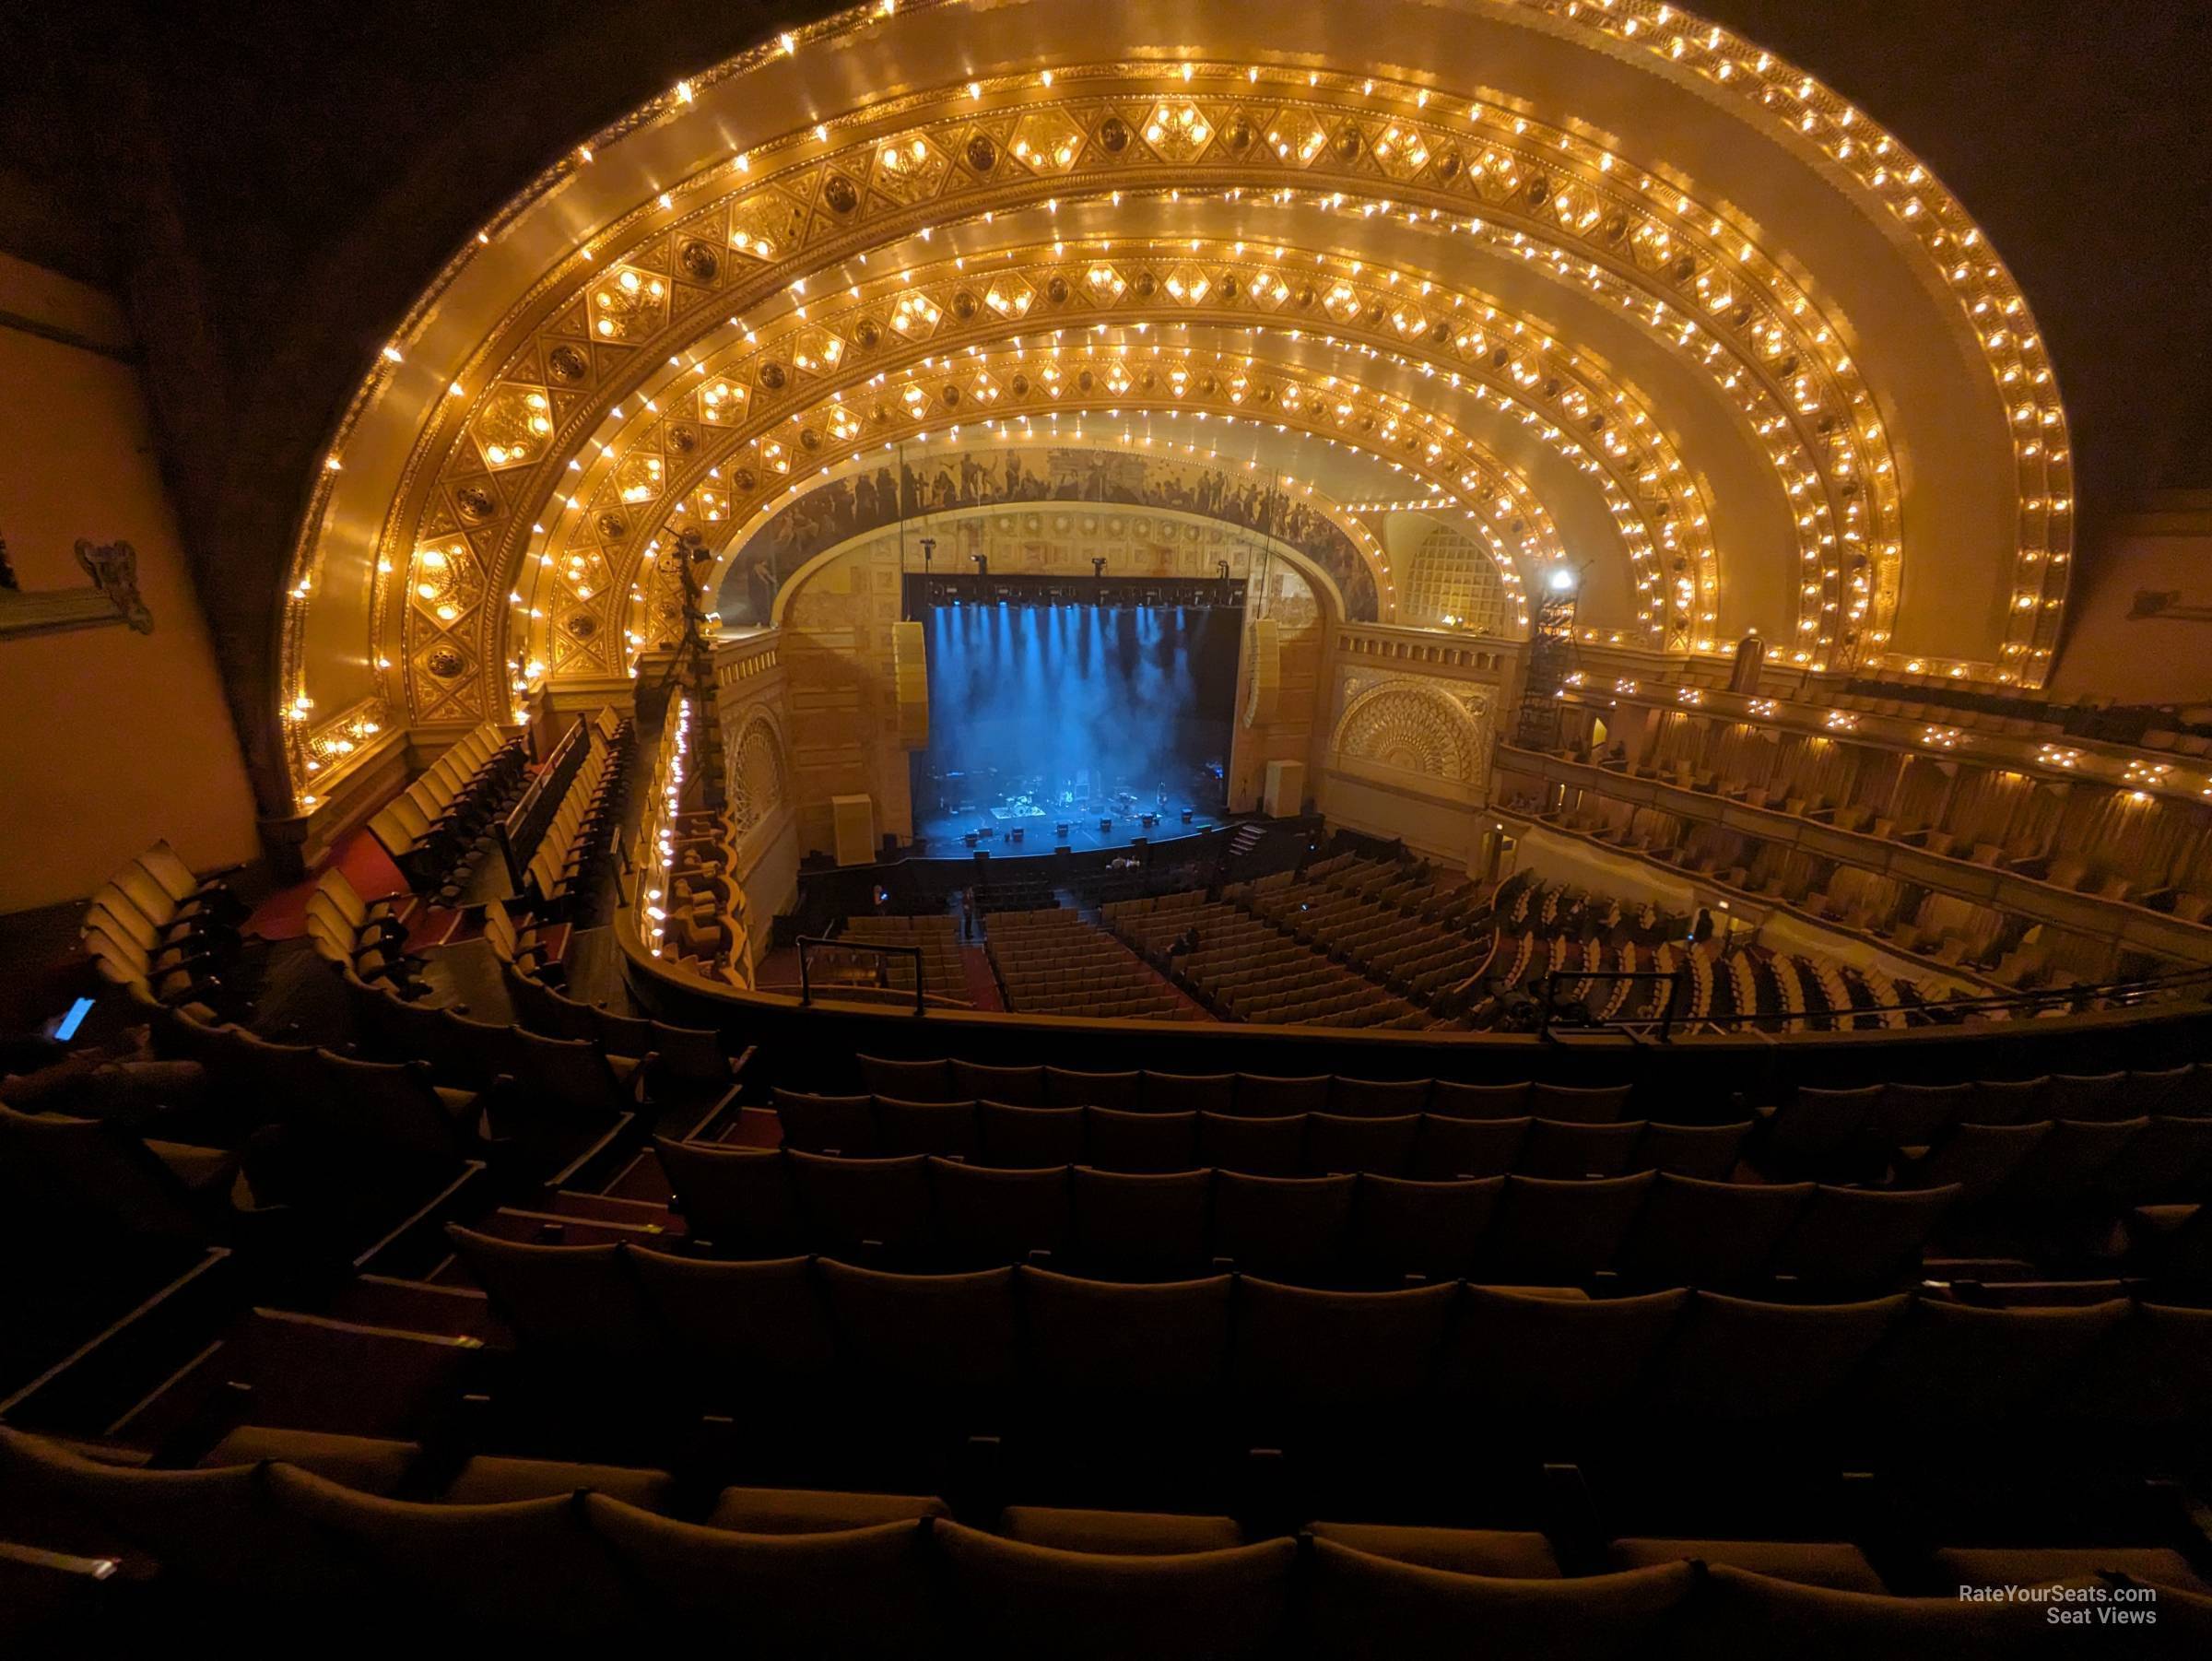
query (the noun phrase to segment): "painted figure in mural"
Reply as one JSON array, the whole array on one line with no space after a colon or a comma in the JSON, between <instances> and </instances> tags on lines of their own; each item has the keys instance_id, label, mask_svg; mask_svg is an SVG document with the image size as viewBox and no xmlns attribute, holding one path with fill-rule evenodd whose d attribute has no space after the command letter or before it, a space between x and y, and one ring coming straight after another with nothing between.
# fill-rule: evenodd
<instances>
[{"instance_id":1,"label":"painted figure in mural","mask_svg":"<svg viewBox=\"0 0 2212 1661\"><path fill-rule=\"evenodd\" d=\"M725 621L738 626L766 626L779 588L807 560L852 538L897 522L952 508L1058 500L1121 503L1195 513L1266 533L1312 558L1334 580L1353 621L1378 617L1378 594L1371 571L1346 534L1326 515L1277 491L1269 477L1160 457L1115 454L1089 449L1009 450L999 456L969 454L916 468L900 460L895 476L889 466L827 482L792 501L749 538L734 560L719 604Z\"/></svg>"}]
</instances>

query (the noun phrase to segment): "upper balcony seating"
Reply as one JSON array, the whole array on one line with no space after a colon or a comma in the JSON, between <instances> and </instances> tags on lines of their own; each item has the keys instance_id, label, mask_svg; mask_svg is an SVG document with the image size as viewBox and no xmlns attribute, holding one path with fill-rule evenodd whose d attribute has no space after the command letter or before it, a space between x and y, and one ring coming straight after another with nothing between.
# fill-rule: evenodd
<instances>
[{"instance_id":1,"label":"upper balcony seating","mask_svg":"<svg viewBox=\"0 0 2212 1661\"><path fill-rule=\"evenodd\" d=\"M220 880L200 881L181 861L166 841L160 841L121 868L90 900L79 935L102 979L133 991L146 1002L168 1005L199 1001L216 986L218 973L234 953L246 908Z\"/></svg>"},{"instance_id":2,"label":"upper balcony seating","mask_svg":"<svg viewBox=\"0 0 2212 1661\"><path fill-rule=\"evenodd\" d=\"M505 739L488 721L462 736L426 772L369 820L369 830L406 878L413 891L452 904L482 856L480 839L487 825L522 783L528 760L523 739Z\"/></svg>"},{"instance_id":3,"label":"upper balcony seating","mask_svg":"<svg viewBox=\"0 0 2212 1661\"><path fill-rule=\"evenodd\" d=\"M1240 1521L1231 1515L1024 1504L991 1506L963 1522L935 1495L728 1486L692 1491L667 1472L641 1467L474 1454L457 1464L411 1441L243 1426L191 1469L154 1469L92 1458L58 1442L0 1431L0 1472L38 1508L37 1542L16 1573L33 1589L11 1616L11 1635L36 1643L155 1632L177 1620L215 1611L245 1642L290 1641L343 1615L348 1637L406 1643L430 1631L503 1642L693 1644L742 1631L749 1655L884 1661L895 1656L1056 1655L1076 1661L1284 1661L1309 1655L1413 1661L1465 1656L1470 1631L1495 1655L1775 1654L1778 1641L1816 1661L1998 1656L2030 1650L2047 1624L2041 1599L1964 1597L1963 1586L2095 1585L2120 1607L2150 1609L2183 1654L2212 1630L2212 1593L2190 1557L2162 1543L1932 1548L1877 1561L1846 1539L1702 1538L1533 1527Z\"/></svg>"}]
</instances>

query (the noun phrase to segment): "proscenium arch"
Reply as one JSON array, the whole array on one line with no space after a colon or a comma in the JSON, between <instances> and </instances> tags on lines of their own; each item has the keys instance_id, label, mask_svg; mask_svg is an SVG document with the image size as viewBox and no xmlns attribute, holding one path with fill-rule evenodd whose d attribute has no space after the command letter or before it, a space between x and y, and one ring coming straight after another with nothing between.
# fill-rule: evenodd
<instances>
[{"instance_id":1,"label":"proscenium arch","mask_svg":"<svg viewBox=\"0 0 2212 1661\"><path fill-rule=\"evenodd\" d=\"M1178 510L1116 502L1046 500L1031 503L996 503L937 510L907 522L911 524L958 525L1023 511L1054 511L1140 515L1182 526L1230 533L1242 547L1249 567L1257 570L1255 552L1284 564L1295 572L1319 601L1331 624L1346 621L1345 602L1339 587L1326 570L1297 546L1258 530L1230 525L1218 519ZM816 553L794 570L777 593L771 627L782 627L790 606L813 576L842 556L898 534L899 523L872 526ZM904 570L920 571L919 553L902 560Z\"/></svg>"},{"instance_id":2,"label":"proscenium arch","mask_svg":"<svg viewBox=\"0 0 2212 1661\"><path fill-rule=\"evenodd\" d=\"M993 424L1009 420L1089 422L1093 440L1156 443L1160 429L1135 431L1153 416L1213 417L1230 436L1261 429L1303 432L1373 458L1384 468L1427 477L1438 489L1455 493L1479 525L1483 490L1494 489L1494 506L1527 527L1521 556L1539 570L1563 554L1544 501L1514 470L1461 436L1436 458L1428 457L1425 418L1362 396L1350 402L1357 418L1373 422L1364 432L1311 412L1319 398L1310 384L1277 365L1256 362L1248 370L1188 369L1184 392L1176 393L1171 378L1183 358L1179 348L1137 366L1159 383L1113 391L1079 342L1053 361L1068 398L1056 403L1044 395L1041 371L1026 392L1027 410L1002 405L962 422L950 419L939 401L924 395L910 413L903 400L891 397L897 418L887 427L854 417L854 433L831 444L836 400L826 399L805 430L823 436L809 471L778 475L759 499L765 506L787 499L816 480L821 464L841 465L851 455L873 455L929 431L947 442L994 443ZM686 490L671 489L669 504L643 523L658 525L643 551L665 555L682 524L703 519L702 532L720 521ZM968 408L979 406L975 381L987 375L1012 394L1024 373L981 356L958 360ZM1513 564L1506 561L1500 573L1517 595L1523 588ZM665 572L655 610L665 617L670 580ZM790 448L778 439L778 463L791 460ZM1312 480L1286 480L1303 495ZM1399 454L1389 453L1394 435L1406 442ZM1077 442L1076 432L1062 431L1061 442ZM1088 391L1077 385L1086 374L1095 383ZM1241 387L1251 401L1237 404ZM1381 581L1390 582L1386 560Z\"/></svg>"},{"instance_id":3,"label":"proscenium arch","mask_svg":"<svg viewBox=\"0 0 2212 1661\"><path fill-rule=\"evenodd\" d=\"M2004 423L2005 489L2028 517L2006 613L2030 619L2005 640L2005 662L1948 667L2040 682L2063 597L2069 496L2063 413L2026 306L1959 208L1899 145L1818 85L1736 38L1660 6L1458 0L1454 29L1438 30L1433 6L1333 7L1314 23L1311 59L1285 59L1265 38L1264 19L1233 14L1212 21L1215 61L1185 82L1209 96L1231 92L1237 63L1271 91L1300 78L1375 122L1429 115L1474 122L1470 105L1532 122L1572 109L1565 129L1593 135L1665 129L1668 159L1641 171L1698 198L1725 191L1728 225L1774 223L1787 241L1782 262L1840 297L1835 315L1881 320L1896 345L1854 341L1887 420L1923 433L1973 427L1985 402ZM1068 61L1101 26L1095 10L1040 0L992 9L987 29L961 27L982 15L959 5L909 2L800 31L686 83L555 168L454 261L392 343L402 361L373 373L339 428L332 459L303 529L287 653L287 701L304 694L303 664L312 653L337 709L378 696L380 653L349 642L378 560L393 552L381 532L402 504L421 417L484 365L485 322L527 308L512 300L582 257L576 240L615 239L654 218L658 192L685 189L686 157L738 152L759 134L784 130L797 148L827 112L807 105L841 83L848 105L892 109L908 91L966 67L979 80L979 110L1041 97L1038 65ZM1958 548L1980 548L1995 515L1987 452L1959 441L1919 447L1924 516L1905 477L1907 542L1942 550L1946 512L1970 524ZM1175 39L1181 20L1141 2L1112 19L1120 37ZM1325 68L1329 61L1400 66L1374 84ZM1969 359L1988 377L1984 400L1955 371ZM1808 171L1831 184L1841 211L1805 187ZM1742 146L1747 123L1766 144Z\"/></svg>"}]
</instances>

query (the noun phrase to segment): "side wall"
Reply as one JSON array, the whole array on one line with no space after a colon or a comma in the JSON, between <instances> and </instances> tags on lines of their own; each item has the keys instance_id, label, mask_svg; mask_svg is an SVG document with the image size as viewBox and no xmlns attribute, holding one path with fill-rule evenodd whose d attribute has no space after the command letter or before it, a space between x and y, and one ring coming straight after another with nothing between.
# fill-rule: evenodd
<instances>
[{"instance_id":1,"label":"side wall","mask_svg":"<svg viewBox=\"0 0 2212 1661\"><path fill-rule=\"evenodd\" d=\"M165 836L194 868L206 869L257 857L253 801L198 599L188 573L172 508L161 478L143 389L120 309L100 291L0 253L0 526L22 591L84 590L90 582L73 556L76 541L128 542L137 550L137 586L155 625L146 635L117 623L0 642L0 913L57 903L87 895L137 850Z\"/></svg>"}]
</instances>

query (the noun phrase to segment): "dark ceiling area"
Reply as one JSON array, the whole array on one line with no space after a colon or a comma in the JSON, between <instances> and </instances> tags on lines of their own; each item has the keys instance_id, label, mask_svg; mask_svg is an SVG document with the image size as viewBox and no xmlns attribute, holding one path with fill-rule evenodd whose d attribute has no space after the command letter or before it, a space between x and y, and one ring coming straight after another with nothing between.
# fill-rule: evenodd
<instances>
[{"instance_id":1,"label":"dark ceiling area","mask_svg":"<svg viewBox=\"0 0 2212 1661\"><path fill-rule=\"evenodd\" d=\"M359 6L256 0L211 7L90 0L11 10L0 39L0 247L113 288L131 303L169 465L227 668L251 753L270 683L275 588L314 457L378 344L449 254L553 157L677 79L798 20L837 9L816 0L383 0ZM2212 402L2206 370L2212 6L2172 0L1711 0L1699 10L1814 72L1915 147L1984 226L2038 312L2072 418L2084 535L2153 487L2212 487ZM1208 4L1194 0L1190 34L1201 45Z\"/></svg>"}]
</instances>

